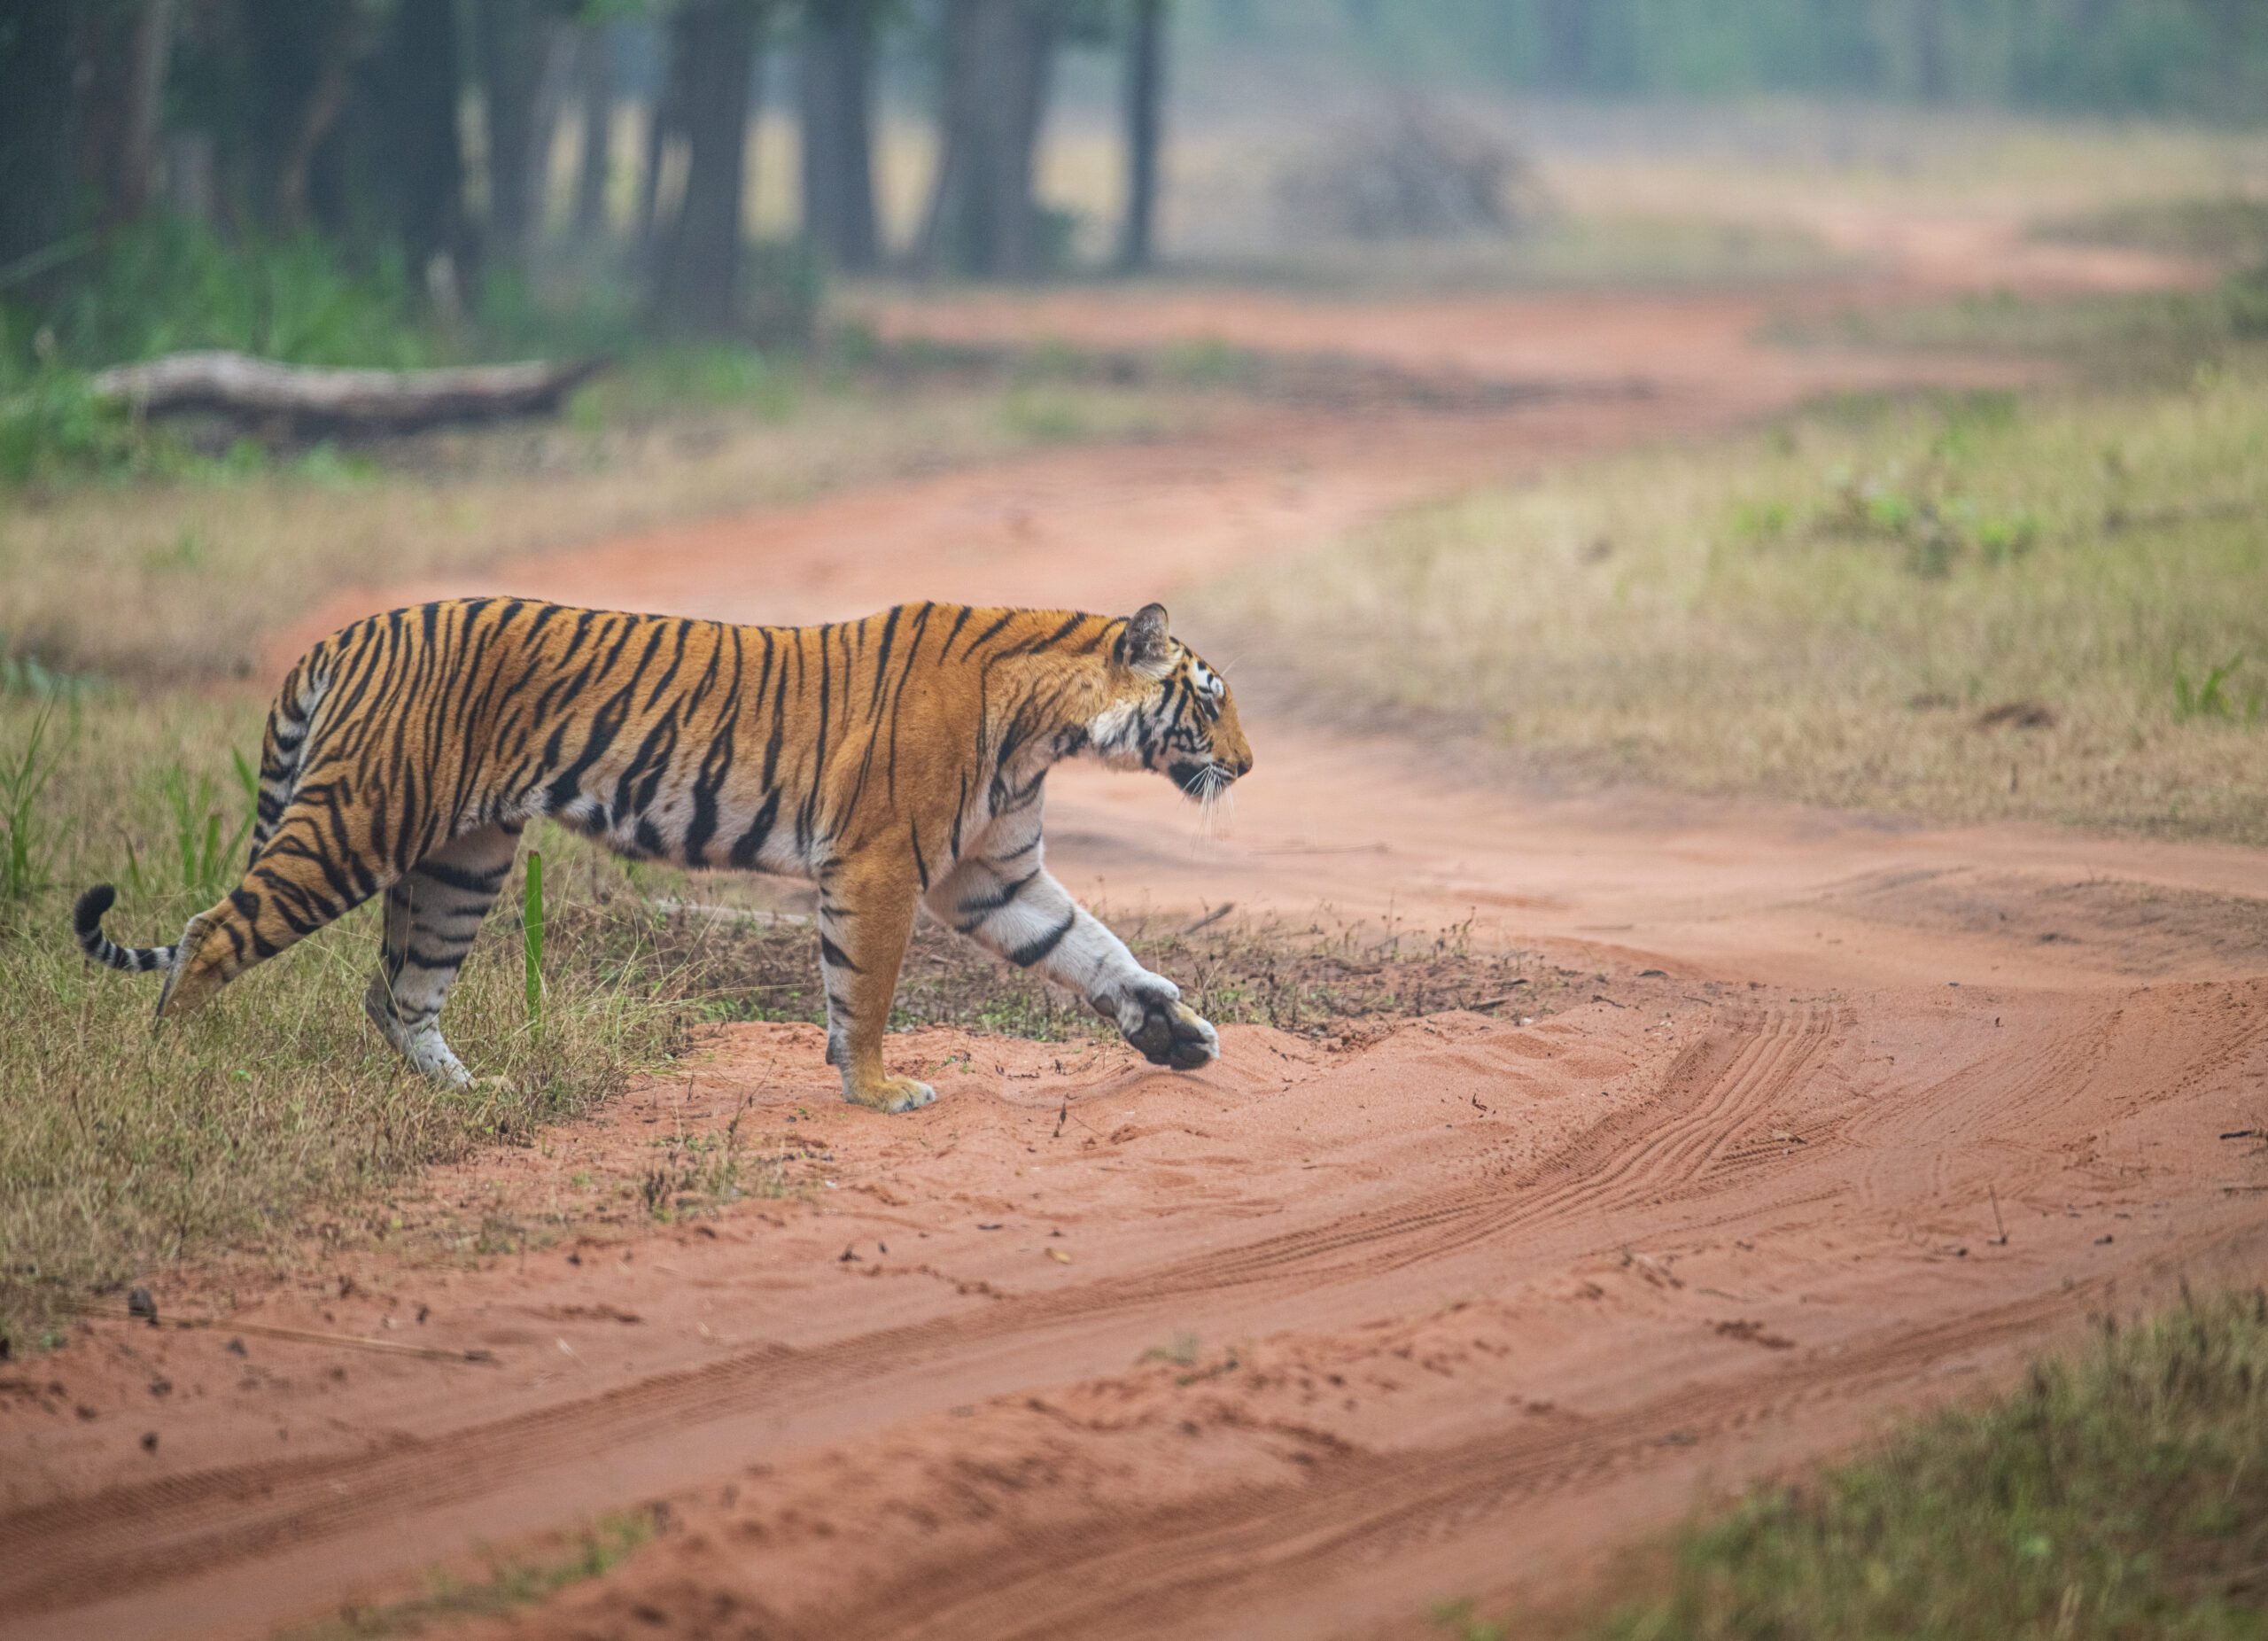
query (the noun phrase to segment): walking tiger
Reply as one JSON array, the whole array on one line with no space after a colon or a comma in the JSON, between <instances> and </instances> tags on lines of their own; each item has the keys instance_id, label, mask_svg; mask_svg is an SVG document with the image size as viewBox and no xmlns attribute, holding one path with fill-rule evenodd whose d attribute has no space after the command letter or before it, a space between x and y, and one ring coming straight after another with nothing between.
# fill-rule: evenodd
<instances>
[{"instance_id":1,"label":"walking tiger","mask_svg":"<svg viewBox=\"0 0 2268 1641\"><path fill-rule=\"evenodd\" d=\"M439 602L369 617L316 643L289 672L267 719L249 864L240 883L166 947L121 948L101 931L115 890L100 884L79 898L74 921L84 952L114 968L165 973L159 1016L188 1015L233 978L374 896L384 896L381 951L364 1007L386 1040L417 1070L447 1085L471 1080L438 1027L443 1004L480 922L505 884L525 823L547 816L636 859L788 874L814 880L829 1059L850 1102L893 1113L928 1104L933 1089L884 1068L884 1031L917 905L1007 960L1082 997L1153 1062L1192 1069L1218 1055L1216 1032L1065 890L1043 865L1042 809L1048 771L1075 755L1164 774L1190 797L1208 799L1248 772L1253 761L1227 682L1169 634L1167 611L1153 603L1130 618L921 603L817 627L755 626L490 597Z\"/></svg>"}]
</instances>

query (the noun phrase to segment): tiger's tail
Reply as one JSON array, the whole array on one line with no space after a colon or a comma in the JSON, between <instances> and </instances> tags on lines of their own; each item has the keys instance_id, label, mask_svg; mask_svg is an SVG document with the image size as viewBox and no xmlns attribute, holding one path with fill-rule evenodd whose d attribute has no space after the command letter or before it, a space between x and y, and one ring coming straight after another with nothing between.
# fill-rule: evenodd
<instances>
[{"instance_id":1,"label":"tiger's tail","mask_svg":"<svg viewBox=\"0 0 2268 1641\"><path fill-rule=\"evenodd\" d=\"M105 935L100 923L117 898L113 886L105 883L89 888L78 898L74 909L74 924L79 945L88 957L108 967L128 972L144 973L171 968L178 949L174 945L136 947L120 945Z\"/></svg>"},{"instance_id":2,"label":"tiger's tail","mask_svg":"<svg viewBox=\"0 0 2268 1641\"><path fill-rule=\"evenodd\" d=\"M330 687L330 645L327 641L294 665L271 706L265 727L253 825L250 835L249 859L256 861L294 794L313 719ZM177 945L139 947L122 945L106 937L101 922L117 900L115 887L105 883L89 889L75 901L73 916L74 933L82 951L92 960L124 972L143 973L171 970L180 950Z\"/></svg>"}]
</instances>

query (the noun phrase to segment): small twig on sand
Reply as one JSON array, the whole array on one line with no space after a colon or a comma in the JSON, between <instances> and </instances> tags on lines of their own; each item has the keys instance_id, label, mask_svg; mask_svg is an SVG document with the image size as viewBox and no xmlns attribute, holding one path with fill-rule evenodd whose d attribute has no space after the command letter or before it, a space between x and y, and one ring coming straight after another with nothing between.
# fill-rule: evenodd
<instances>
[{"instance_id":1,"label":"small twig on sand","mask_svg":"<svg viewBox=\"0 0 2268 1641\"><path fill-rule=\"evenodd\" d=\"M2003 1246L2008 1245L2008 1238L1998 1204L1996 1188L1988 1181L1988 1194L1998 1235L1993 1239L1993 1245Z\"/></svg>"},{"instance_id":2,"label":"small twig on sand","mask_svg":"<svg viewBox=\"0 0 2268 1641\"><path fill-rule=\"evenodd\" d=\"M1200 919L1191 923L1179 931L1181 937L1187 937L1201 930L1219 922L1233 910L1235 902L1225 902Z\"/></svg>"},{"instance_id":3,"label":"small twig on sand","mask_svg":"<svg viewBox=\"0 0 2268 1641\"><path fill-rule=\"evenodd\" d=\"M493 1365L497 1360L492 1352L480 1349L453 1349L382 1340L310 1329L231 1320L175 1317L169 1325L177 1328L201 1328L295 1342L327 1345L430 1360ZM80 1315L114 1320L136 1319L103 1307L79 1306Z\"/></svg>"},{"instance_id":4,"label":"small twig on sand","mask_svg":"<svg viewBox=\"0 0 2268 1641\"><path fill-rule=\"evenodd\" d=\"M1466 1004L1465 1008L1472 1012L1489 1012L1513 999L1509 993ZM1525 987L1530 984L1526 977L1517 977L1504 984L1516 987Z\"/></svg>"}]
</instances>

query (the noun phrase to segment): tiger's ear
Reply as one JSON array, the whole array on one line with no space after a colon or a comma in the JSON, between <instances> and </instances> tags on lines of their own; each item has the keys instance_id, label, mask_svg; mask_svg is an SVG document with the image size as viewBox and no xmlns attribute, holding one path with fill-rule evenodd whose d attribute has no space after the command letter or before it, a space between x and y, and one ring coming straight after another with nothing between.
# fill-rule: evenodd
<instances>
[{"instance_id":1,"label":"tiger's ear","mask_svg":"<svg viewBox=\"0 0 2268 1641\"><path fill-rule=\"evenodd\" d=\"M1128 621L1117 645L1121 662L1137 671L1155 673L1163 671L1170 658L1169 616L1162 604L1154 602L1146 605Z\"/></svg>"}]
</instances>

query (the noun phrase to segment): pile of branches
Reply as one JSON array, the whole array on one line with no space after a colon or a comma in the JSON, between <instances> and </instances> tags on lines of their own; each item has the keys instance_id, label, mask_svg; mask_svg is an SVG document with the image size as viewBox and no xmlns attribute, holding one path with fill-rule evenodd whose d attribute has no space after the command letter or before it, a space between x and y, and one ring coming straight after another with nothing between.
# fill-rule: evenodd
<instances>
[{"instance_id":1,"label":"pile of branches","mask_svg":"<svg viewBox=\"0 0 2268 1641\"><path fill-rule=\"evenodd\" d=\"M1541 199L1526 160L1495 136L1441 110L1407 103L1384 117L1350 123L1316 148L1284 165L1276 180L1277 197L1290 220L1303 230L1366 239L1444 237L1478 232L1512 233L1527 225L1540 211Z\"/></svg>"}]
</instances>

